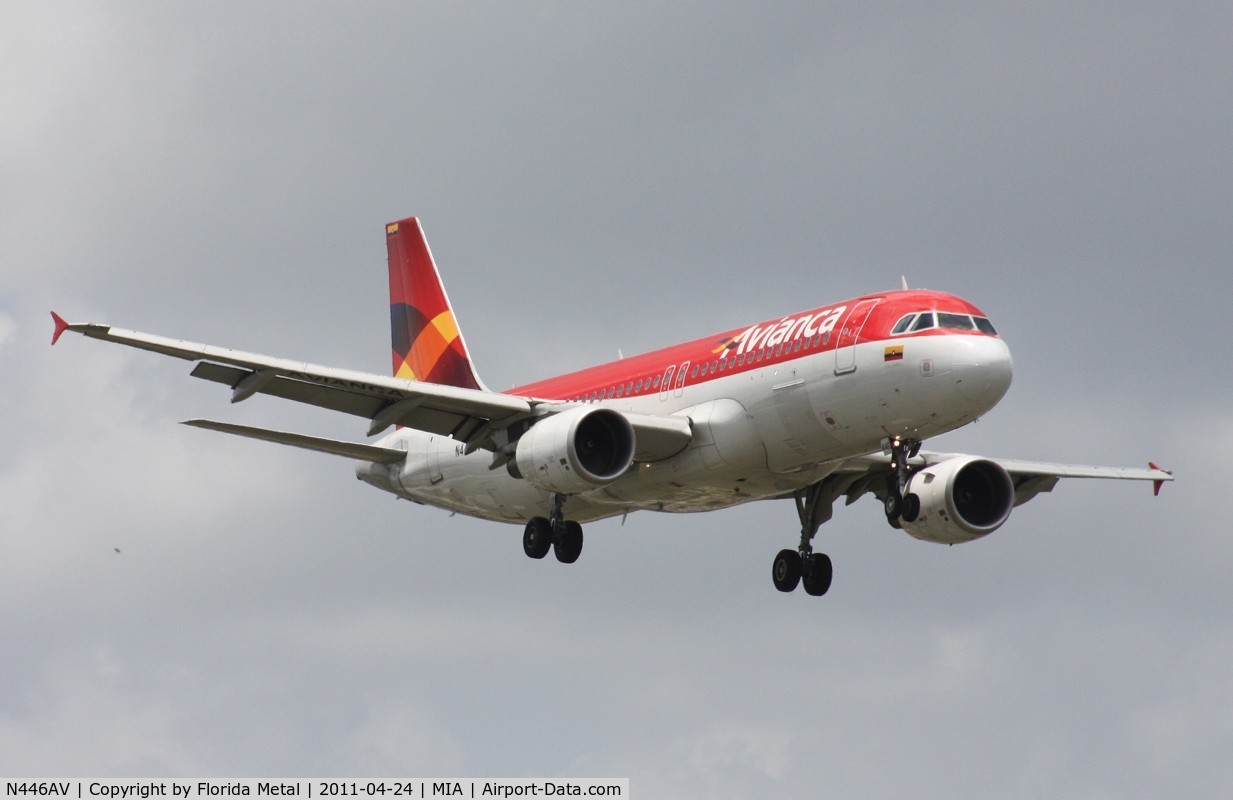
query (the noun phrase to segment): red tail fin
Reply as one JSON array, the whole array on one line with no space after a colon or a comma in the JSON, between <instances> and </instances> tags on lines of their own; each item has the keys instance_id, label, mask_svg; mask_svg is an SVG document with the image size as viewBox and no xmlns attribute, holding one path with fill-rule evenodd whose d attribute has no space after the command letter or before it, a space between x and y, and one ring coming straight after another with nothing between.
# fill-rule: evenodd
<instances>
[{"instance_id":1,"label":"red tail fin","mask_svg":"<svg viewBox=\"0 0 1233 800\"><path fill-rule=\"evenodd\" d=\"M415 380L473 389L482 389L454 316L418 219L413 217L386 225L390 294L390 304L393 370L395 376Z\"/></svg>"}]
</instances>

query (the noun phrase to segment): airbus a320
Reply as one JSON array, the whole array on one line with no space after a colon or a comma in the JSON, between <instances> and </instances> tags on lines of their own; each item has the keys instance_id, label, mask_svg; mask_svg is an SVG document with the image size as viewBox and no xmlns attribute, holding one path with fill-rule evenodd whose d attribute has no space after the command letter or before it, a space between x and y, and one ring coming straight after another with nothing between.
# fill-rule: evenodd
<instances>
[{"instance_id":1,"label":"airbus a320","mask_svg":"<svg viewBox=\"0 0 1233 800\"><path fill-rule=\"evenodd\" d=\"M1011 385L1012 359L1006 344L982 310L956 295L903 288L835 302L503 391L490 391L479 378L418 220L411 217L386 226L393 370L390 376L319 366L89 323L70 323L54 313L53 345L66 330L194 362L192 376L226 385L235 403L261 393L368 419L368 444L208 420L188 420L188 425L351 458L359 479L395 496L469 516L523 526L522 549L530 558L575 562L583 551L583 523L638 511L703 512L759 500L793 500L800 521L799 541L774 555L772 580L779 591L824 595L833 583L830 557L812 550L815 535L841 497L849 504L868 493L879 500L887 523L918 539L947 545L969 542L998 530L1016 506L1054 488L1060 478L1106 478L1151 481L1156 491L1174 476L1152 464L1142 469L1052 464L923 451L922 442L970 423L993 409Z\"/></svg>"}]
</instances>

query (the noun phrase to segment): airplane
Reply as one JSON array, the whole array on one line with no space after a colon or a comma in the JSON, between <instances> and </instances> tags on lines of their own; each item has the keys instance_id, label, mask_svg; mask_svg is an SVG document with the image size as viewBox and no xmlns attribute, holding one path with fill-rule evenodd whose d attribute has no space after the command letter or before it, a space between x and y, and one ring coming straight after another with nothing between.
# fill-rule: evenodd
<instances>
[{"instance_id":1,"label":"airplane","mask_svg":"<svg viewBox=\"0 0 1233 800\"><path fill-rule=\"evenodd\" d=\"M880 500L887 523L922 541L951 545L982 538L1002 527L1015 507L1053 489L1062 477L1152 481L1155 493L1174 475L1150 462L1147 469L1052 464L921 450L923 441L969 424L995 407L1012 383L1012 355L988 317L973 304L950 293L903 288L844 300L499 392L488 389L478 376L418 218L410 217L386 225L393 370L390 376L309 364L90 323L70 323L54 312L53 346L66 331L195 362L190 375L230 387L233 404L261 393L367 418L373 443L353 442L194 418L187 425L354 459L357 479L401 498L482 519L522 525L524 554L571 564L581 556L584 523L638 511L703 512L759 500L794 500L800 524L799 544L780 550L771 563L775 588L823 596L833 583L831 558L813 550L813 539L841 496L849 505L868 493Z\"/></svg>"}]
</instances>

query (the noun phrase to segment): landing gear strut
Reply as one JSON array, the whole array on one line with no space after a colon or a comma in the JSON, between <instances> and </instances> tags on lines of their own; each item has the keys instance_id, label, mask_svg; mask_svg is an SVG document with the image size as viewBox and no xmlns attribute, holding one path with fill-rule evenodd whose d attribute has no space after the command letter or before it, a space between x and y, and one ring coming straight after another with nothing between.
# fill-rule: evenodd
<instances>
[{"instance_id":1,"label":"landing gear strut","mask_svg":"<svg viewBox=\"0 0 1233 800\"><path fill-rule=\"evenodd\" d=\"M824 595L830 587L833 574L832 562L826 554L813 553L811 542L818 529L831 515L831 505L834 499L830 493L826 482L822 481L795 493L796 505L802 528L800 544L796 550L785 549L780 551L773 562L772 573L773 582L779 591L791 592L802 582L807 593L814 596Z\"/></svg>"},{"instance_id":2,"label":"landing gear strut","mask_svg":"<svg viewBox=\"0 0 1233 800\"><path fill-rule=\"evenodd\" d=\"M583 545L583 532L580 524L574 521L565 520L563 510L565 496L554 492L551 496L550 517L534 517L528 522L524 531L523 544L525 554L531 558L543 559L551 548L557 559L563 563L573 563L579 558Z\"/></svg>"},{"instance_id":3,"label":"landing gear strut","mask_svg":"<svg viewBox=\"0 0 1233 800\"><path fill-rule=\"evenodd\" d=\"M899 528L902 522L912 522L920 515L920 499L916 494L904 493L910 477L907 461L918 453L921 445L920 441L893 437L889 440L892 474L888 479L884 507L888 522L892 527Z\"/></svg>"}]
</instances>

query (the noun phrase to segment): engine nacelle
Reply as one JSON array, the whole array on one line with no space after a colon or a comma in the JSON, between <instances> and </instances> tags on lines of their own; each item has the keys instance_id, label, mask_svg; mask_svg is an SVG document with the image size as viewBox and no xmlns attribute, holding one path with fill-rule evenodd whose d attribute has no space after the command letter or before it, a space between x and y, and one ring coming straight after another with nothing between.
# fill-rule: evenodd
<instances>
[{"instance_id":1,"label":"engine nacelle","mask_svg":"<svg viewBox=\"0 0 1233 800\"><path fill-rule=\"evenodd\" d=\"M993 532L1007 520L1014 503L1014 485L1007 471L994 461L975 457L958 457L939 462L912 475L904 492L905 496L916 495L920 501L919 512L913 520L900 519L901 529L918 539L938 543L953 544L971 541Z\"/></svg>"},{"instance_id":2,"label":"engine nacelle","mask_svg":"<svg viewBox=\"0 0 1233 800\"><path fill-rule=\"evenodd\" d=\"M632 464L635 446L635 433L629 421L618 412L610 409L579 407L548 417L536 423L518 440L514 460L517 474L539 489L564 494L572 494L587 491L609 483L621 476Z\"/></svg>"}]
</instances>

